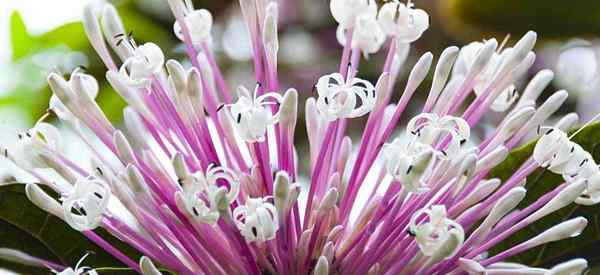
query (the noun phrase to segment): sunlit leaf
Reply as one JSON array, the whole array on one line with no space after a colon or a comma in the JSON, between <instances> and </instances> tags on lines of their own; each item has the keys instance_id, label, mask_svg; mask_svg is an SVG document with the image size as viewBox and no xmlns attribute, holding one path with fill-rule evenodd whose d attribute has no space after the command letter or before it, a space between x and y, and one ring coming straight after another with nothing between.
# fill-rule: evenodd
<instances>
[{"instance_id":1,"label":"sunlit leaf","mask_svg":"<svg viewBox=\"0 0 600 275\"><path fill-rule=\"evenodd\" d=\"M34 39L28 33L24 22L21 16L18 12L12 12L10 20L10 35L11 47L14 61L28 54L34 43Z\"/></svg>"}]
</instances>

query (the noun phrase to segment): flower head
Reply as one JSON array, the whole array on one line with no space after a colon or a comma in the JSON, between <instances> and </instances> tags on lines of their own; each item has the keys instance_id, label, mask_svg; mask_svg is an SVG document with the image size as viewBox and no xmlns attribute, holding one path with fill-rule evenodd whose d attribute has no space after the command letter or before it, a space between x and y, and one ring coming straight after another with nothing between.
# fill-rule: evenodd
<instances>
[{"instance_id":1,"label":"flower head","mask_svg":"<svg viewBox=\"0 0 600 275\"><path fill-rule=\"evenodd\" d=\"M283 92L277 69L279 2L264 0L240 0L240 6L251 37L257 85L253 92L241 86L235 101L209 46L212 17L207 10L195 10L189 1L167 0L176 20L174 34L184 42L191 69L174 60L165 61L162 49L150 42L138 46L125 31L115 8L108 3L86 7L83 24L94 48L107 68L106 79L127 103L122 130L109 121L95 101L99 86L93 77L76 70L68 81L54 72L47 79L54 94L49 108L76 133L88 150L89 165L76 160L59 146L61 133L42 118L31 130L19 134L16 143L2 147L4 155L37 180L25 186L27 198L39 208L63 220L132 269L143 274L160 274L153 262L178 274L420 274L501 273L580 274L588 262L578 259L544 269L504 262L506 258L540 245L579 235L589 222L580 216L560 223L515 246L491 256L490 249L532 223L575 202L586 205L600 203L600 169L590 153L572 141L565 131L577 123L577 115L564 116L554 127L543 126L567 98L566 90L556 92L538 105L538 99L554 75L544 70L532 79L518 100L510 85L523 78L534 64L536 33L528 32L513 46L503 50L494 39L444 50L433 73L432 85L421 113L406 118L407 108L417 106L413 97L423 84L434 60L432 52L422 55L411 70L398 100L393 103L398 77L410 44L419 38L428 27L428 14L409 3L390 1L378 7L374 0L331 0L330 7L344 48L338 72L324 75L315 82L316 98L307 99L304 114L309 147L296 146L300 96L292 87ZM491 172L531 130L538 128L541 136L531 157L506 180L491 178ZM565 181L523 209L515 210L527 193L523 182L538 166L561 175ZM358 76L361 55L374 54L383 47L389 51L376 85ZM72 268L0 249L0 257L46 264L62 274L95 273L84 266ZM91 230L101 227L145 255L137 262ZM62 196L59 202L39 187L41 183ZM498 111L499 123L483 119L490 110ZM364 129L347 119L366 117ZM347 132L354 128L363 130L358 140ZM405 128L399 126L403 118L409 121Z\"/></svg>"}]
</instances>

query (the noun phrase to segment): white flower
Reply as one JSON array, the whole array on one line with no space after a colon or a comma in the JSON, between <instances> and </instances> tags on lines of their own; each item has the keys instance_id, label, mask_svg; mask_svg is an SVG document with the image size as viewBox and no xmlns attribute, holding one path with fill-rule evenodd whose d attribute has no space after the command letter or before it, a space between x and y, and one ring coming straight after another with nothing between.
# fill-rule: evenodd
<instances>
[{"instance_id":1,"label":"white flower","mask_svg":"<svg viewBox=\"0 0 600 275\"><path fill-rule=\"evenodd\" d=\"M219 212L217 206L219 197L217 195L220 189L225 190L226 194L224 198L227 205L231 204L237 197L239 192L239 181L233 171L224 167L215 167L209 166L205 175L199 172L182 181L184 203L187 211L200 221L213 225L216 223L219 217ZM229 185L229 189L225 186L219 186L216 182L220 179L225 180Z\"/></svg>"},{"instance_id":2,"label":"white flower","mask_svg":"<svg viewBox=\"0 0 600 275\"><path fill-rule=\"evenodd\" d=\"M84 259L90 254L86 254L79 260L74 268L69 267L59 272L52 270L55 274L62 275L84 275L82 274L91 275L98 275L97 271L96 271L91 268L87 266L80 266Z\"/></svg>"},{"instance_id":3,"label":"white flower","mask_svg":"<svg viewBox=\"0 0 600 275\"><path fill-rule=\"evenodd\" d=\"M376 53L381 47L385 41L386 36L374 16L367 14L357 17L353 35L352 40L351 47L360 49L366 58L369 54Z\"/></svg>"},{"instance_id":4,"label":"white flower","mask_svg":"<svg viewBox=\"0 0 600 275\"><path fill-rule=\"evenodd\" d=\"M186 25L190 32L191 40L193 44L199 44L206 41L210 39L210 35L213 22L213 18L211 14L208 10L204 9L200 9L198 10L193 10L186 14L184 19ZM180 24L176 21L173 26L174 32L178 38L182 41L184 41L184 36Z\"/></svg>"},{"instance_id":5,"label":"white flower","mask_svg":"<svg viewBox=\"0 0 600 275\"><path fill-rule=\"evenodd\" d=\"M586 151L579 145L571 141L565 132L557 128L551 127L544 131L546 132L539 138L534 148L533 157L540 167L546 168L554 173L562 175L566 182L571 183L581 179L585 180L587 184L587 188L575 202L579 204L588 205L592 205L600 202L600 169L590 153Z\"/></svg>"},{"instance_id":6,"label":"white flower","mask_svg":"<svg viewBox=\"0 0 600 275\"><path fill-rule=\"evenodd\" d=\"M456 234L458 236L460 245L464 240L464 231L461 225L448 218L447 217L446 209L444 205L434 205L429 209L422 209L414 213L410 222L410 231L415 234L415 238L422 253L427 256L433 255L441 246L451 234ZM418 218L423 214L427 215L428 221L420 224L416 224ZM454 250L450 255L454 254ZM458 244L457 248L461 246Z\"/></svg>"},{"instance_id":7,"label":"white flower","mask_svg":"<svg viewBox=\"0 0 600 275\"><path fill-rule=\"evenodd\" d=\"M77 68L71 75L70 81L68 81L68 85L73 91L73 77L76 73L82 80L83 86L83 90L87 93L90 98L96 98L99 90L98 82L93 76L79 72ZM49 108L62 120L69 121L73 121L75 118L71 112L60 100L54 93L50 99L49 104Z\"/></svg>"},{"instance_id":8,"label":"white flower","mask_svg":"<svg viewBox=\"0 0 600 275\"><path fill-rule=\"evenodd\" d=\"M569 139L566 133L557 128L549 128L539 139L534 147L533 156L534 160L542 167L547 168L551 171L557 173L562 174L565 165L571 156L571 150L574 149L573 144Z\"/></svg>"},{"instance_id":9,"label":"white flower","mask_svg":"<svg viewBox=\"0 0 600 275\"><path fill-rule=\"evenodd\" d=\"M475 94L479 96L484 92L488 85L493 79L500 68L504 59L507 57L512 50L512 48L507 48L499 54L494 52L488 63L481 73L478 75L474 89ZM466 75L474 63L485 44L481 42L472 42L462 48L456 62L454 74ZM515 85L511 84L504 90L500 94L495 100L490 107L493 111L500 112L506 111L518 98Z\"/></svg>"},{"instance_id":10,"label":"white flower","mask_svg":"<svg viewBox=\"0 0 600 275\"><path fill-rule=\"evenodd\" d=\"M267 203L267 198L248 198L246 204L238 207L234 210L233 215L236 224L241 233L246 239L248 241L258 241L262 242L274 239L279 226L278 223L277 212L274 205L268 202Z\"/></svg>"},{"instance_id":11,"label":"white flower","mask_svg":"<svg viewBox=\"0 0 600 275\"><path fill-rule=\"evenodd\" d=\"M239 97L238 101L230 106L230 111L235 122L237 131L243 140L249 142L262 142L268 126L272 125L278 122L279 118L279 112L273 114L269 105L280 104L284 98L280 94L272 92L257 96L258 84L252 96L246 88L240 86L238 89ZM271 99L275 101L267 101L267 99Z\"/></svg>"},{"instance_id":12,"label":"white flower","mask_svg":"<svg viewBox=\"0 0 600 275\"><path fill-rule=\"evenodd\" d=\"M383 5L378 14L378 20L385 33L396 38L402 44L406 44L411 43L417 40L429 26L429 15L423 10L413 8L413 4L409 1L406 5L397 1L392 1Z\"/></svg>"},{"instance_id":13,"label":"white flower","mask_svg":"<svg viewBox=\"0 0 600 275\"><path fill-rule=\"evenodd\" d=\"M151 83L151 76L161 70L164 63L164 55L161 49L155 43L146 43L135 48L134 55L125 60L125 61L120 68L119 72L123 77L127 84L133 87L140 88L148 87Z\"/></svg>"},{"instance_id":14,"label":"white flower","mask_svg":"<svg viewBox=\"0 0 600 275\"><path fill-rule=\"evenodd\" d=\"M319 111L327 120L332 121L339 118L354 118L362 116L370 112L374 107L376 100L375 87L369 82L358 78L354 78L344 81L343 76L337 72L332 74L323 76L317 82L316 87L319 97L317 100L317 107ZM357 99L360 99L360 104L357 108Z\"/></svg>"},{"instance_id":15,"label":"white flower","mask_svg":"<svg viewBox=\"0 0 600 275\"><path fill-rule=\"evenodd\" d=\"M415 140L419 141L419 142L433 146L448 135L450 135L451 139L446 148L440 151L443 156L453 155L459 151L461 145L469 139L470 135L470 128L467 122L463 118L446 115L440 118L437 114L429 113L422 113L412 118L407 125L407 131L414 136Z\"/></svg>"},{"instance_id":16,"label":"white flower","mask_svg":"<svg viewBox=\"0 0 600 275\"><path fill-rule=\"evenodd\" d=\"M73 191L64 198L62 203L65 219L68 224L76 230L83 231L92 230L101 224L103 216L107 209L111 192L107 184L103 180L92 178L82 178L76 181Z\"/></svg>"},{"instance_id":17,"label":"white flower","mask_svg":"<svg viewBox=\"0 0 600 275\"><path fill-rule=\"evenodd\" d=\"M2 146L2 155L10 159L19 166L26 169L47 168L47 166L44 161L40 158L40 154L45 147L51 150L58 150L60 147L60 133L53 125L41 122L32 128L28 130L17 134L17 139L15 143L6 147Z\"/></svg>"},{"instance_id":18,"label":"white flower","mask_svg":"<svg viewBox=\"0 0 600 275\"><path fill-rule=\"evenodd\" d=\"M367 14L374 16L377 14L377 6L374 0L331 0L330 5L330 10L336 22L345 29L352 28L356 22L356 20L360 15Z\"/></svg>"},{"instance_id":19,"label":"white flower","mask_svg":"<svg viewBox=\"0 0 600 275\"><path fill-rule=\"evenodd\" d=\"M407 145L402 145L400 139L396 139L391 143L385 144L382 150L382 154L387 172L396 180L399 181L406 190L410 192L420 193L428 191L430 189L425 185L426 179L425 174L429 165L432 155L433 150L430 146L422 144L418 142L413 142Z\"/></svg>"}]
</instances>

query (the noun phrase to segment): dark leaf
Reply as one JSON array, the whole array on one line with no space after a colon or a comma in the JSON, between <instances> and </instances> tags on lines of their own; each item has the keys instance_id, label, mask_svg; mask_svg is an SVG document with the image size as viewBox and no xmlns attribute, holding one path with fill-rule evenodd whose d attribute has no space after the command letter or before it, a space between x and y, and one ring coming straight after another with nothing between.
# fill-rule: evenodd
<instances>
[{"instance_id":1,"label":"dark leaf","mask_svg":"<svg viewBox=\"0 0 600 275\"><path fill-rule=\"evenodd\" d=\"M0 247L16 249L39 258L52 261L67 266L74 266L85 253L90 253L83 264L94 268L103 267L125 267L122 263L89 240L81 233L74 230L61 220L39 209L27 199L23 184L0 186ZM94 231L136 262L141 256L137 251L112 236L102 228ZM48 271L18 265L11 263L0 261L0 267L30 274L40 274ZM120 271L112 274L134 274L130 271ZM44 188L47 193L57 196L47 188Z\"/></svg>"},{"instance_id":2,"label":"dark leaf","mask_svg":"<svg viewBox=\"0 0 600 275\"><path fill-rule=\"evenodd\" d=\"M566 240L551 243L535 248L514 256L511 260L535 266L549 267L562 261L579 257L585 258L590 262L600 262L600 254L597 249L600 245L600 205L590 206L578 205L574 203L548 216L521 230L494 248L493 254L503 251L536 235L554 225L571 218L582 216L588 219L588 225L580 236ZM520 205L521 209L529 205L543 195L565 181L561 176L543 169L539 169L528 177L526 186L527 196ZM512 152L506 160L492 171L491 176L505 180L509 178L532 153L535 141ZM600 161L600 122L587 127L574 137L573 141L579 144L585 149L592 154L597 163Z\"/></svg>"},{"instance_id":3,"label":"dark leaf","mask_svg":"<svg viewBox=\"0 0 600 275\"><path fill-rule=\"evenodd\" d=\"M600 29L600 1L592 0L567 1L559 0L489 0L485 1L471 0L446 0L437 2L439 13L443 16L442 27L465 41L474 39L478 40L492 36L503 37L507 34L517 35L533 29L544 38L550 38L595 35Z\"/></svg>"}]
</instances>

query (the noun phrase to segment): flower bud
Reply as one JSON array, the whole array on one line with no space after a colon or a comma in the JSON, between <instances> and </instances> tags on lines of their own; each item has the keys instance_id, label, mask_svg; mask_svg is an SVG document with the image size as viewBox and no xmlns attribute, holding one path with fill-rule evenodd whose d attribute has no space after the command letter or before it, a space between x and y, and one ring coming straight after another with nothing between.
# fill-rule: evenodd
<instances>
[{"instance_id":1,"label":"flower bud","mask_svg":"<svg viewBox=\"0 0 600 275\"><path fill-rule=\"evenodd\" d=\"M314 275L328 275L329 273L329 263L327 259L323 256L320 256L315 266L315 268L313 274Z\"/></svg>"},{"instance_id":2,"label":"flower bud","mask_svg":"<svg viewBox=\"0 0 600 275\"><path fill-rule=\"evenodd\" d=\"M30 255L20 251L8 248L0 248L0 259L10 262L28 266L43 268L47 268L46 264L42 261Z\"/></svg>"},{"instance_id":3,"label":"flower bud","mask_svg":"<svg viewBox=\"0 0 600 275\"><path fill-rule=\"evenodd\" d=\"M263 37L262 37L267 59L267 61L271 67L277 67L277 54L279 49L278 32L278 6L277 2L271 2L267 5L266 12L266 16L264 20L263 28L262 33Z\"/></svg>"},{"instance_id":4,"label":"flower bud","mask_svg":"<svg viewBox=\"0 0 600 275\"><path fill-rule=\"evenodd\" d=\"M126 168L128 183L129 181L131 189L137 197L138 196L145 196L149 194L150 194L148 188L148 187L143 176L136 166L132 164L128 164Z\"/></svg>"},{"instance_id":5,"label":"flower bud","mask_svg":"<svg viewBox=\"0 0 600 275\"><path fill-rule=\"evenodd\" d=\"M547 203L535 212L524 219L524 220L530 223L535 221L545 216L566 206L575 201L581 194L586 188L586 184L585 180L581 179L569 184Z\"/></svg>"},{"instance_id":6,"label":"flower bud","mask_svg":"<svg viewBox=\"0 0 600 275\"><path fill-rule=\"evenodd\" d=\"M114 132L113 137L113 142L115 145L116 150L119 158L124 164L128 164L130 163L134 164L136 163L136 159L135 154L131 146L122 132L118 130Z\"/></svg>"},{"instance_id":7,"label":"flower bud","mask_svg":"<svg viewBox=\"0 0 600 275\"><path fill-rule=\"evenodd\" d=\"M423 54L414 66L411 71L405 88L405 94L409 91L408 93L411 94L418 88L427 75L431 66L433 58L433 54L429 52Z\"/></svg>"},{"instance_id":8,"label":"flower bud","mask_svg":"<svg viewBox=\"0 0 600 275\"><path fill-rule=\"evenodd\" d=\"M104 30L104 35L105 39L109 41L109 44L112 48L117 54L121 60L125 60L133 55L133 49L128 43L127 39L133 39L128 35L127 35L121 19L116 9L113 5L108 4L104 6L102 13L101 22L103 32Z\"/></svg>"},{"instance_id":9,"label":"flower bud","mask_svg":"<svg viewBox=\"0 0 600 275\"><path fill-rule=\"evenodd\" d=\"M556 265L549 270L547 274L550 275L572 275L570 274L577 275L582 274L588 267L588 262L584 259L578 258L580 259L575 259Z\"/></svg>"},{"instance_id":10,"label":"flower bud","mask_svg":"<svg viewBox=\"0 0 600 275\"><path fill-rule=\"evenodd\" d=\"M287 201L289 193L289 188L290 180L288 175L285 171L281 171L276 174L276 177L274 183L274 199L275 205L281 218L283 218L287 207Z\"/></svg>"},{"instance_id":11,"label":"flower bud","mask_svg":"<svg viewBox=\"0 0 600 275\"><path fill-rule=\"evenodd\" d=\"M507 158L508 154L508 150L505 146L501 145L496 147L490 152L486 154L477 161L475 174L491 169L499 164Z\"/></svg>"},{"instance_id":12,"label":"flower bud","mask_svg":"<svg viewBox=\"0 0 600 275\"><path fill-rule=\"evenodd\" d=\"M427 100L423 109L427 112L433 107L440 94L445 86L451 71L452 67L458 56L459 51L458 47L453 46L445 49L442 53L436 66L432 84Z\"/></svg>"},{"instance_id":13,"label":"flower bud","mask_svg":"<svg viewBox=\"0 0 600 275\"><path fill-rule=\"evenodd\" d=\"M321 202L317 211L317 216L320 217L325 215L329 213L336 204L338 199L338 192L336 188L330 188L326 193L323 198Z\"/></svg>"},{"instance_id":14,"label":"flower bud","mask_svg":"<svg viewBox=\"0 0 600 275\"><path fill-rule=\"evenodd\" d=\"M143 275L162 275L162 274L155 266L149 258L143 255L140 259L139 265L141 269Z\"/></svg>"},{"instance_id":15,"label":"flower bud","mask_svg":"<svg viewBox=\"0 0 600 275\"><path fill-rule=\"evenodd\" d=\"M535 247L545 243L556 241L564 239L578 236L586 227L588 222L586 218L580 217L576 217L578 218L571 219L554 226L539 234L524 243L525 246L529 248Z\"/></svg>"},{"instance_id":16,"label":"flower bud","mask_svg":"<svg viewBox=\"0 0 600 275\"><path fill-rule=\"evenodd\" d=\"M520 100L515 107L515 111L525 106L527 101L535 101L540 95L552 80L554 77L554 73L550 70L542 70L535 75L530 81L526 87L522 95Z\"/></svg>"},{"instance_id":17,"label":"flower bud","mask_svg":"<svg viewBox=\"0 0 600 275\"><path fill-rule=\"evenodd\" d=\"M280 114L279 121L280 119L280 125L290 133L294 130L296 125L297 119L298 97L298 93L296 89L291 88L286 91L283 97L279 112Z\"/></svg>"},{"instance_id":18,"label":"flower bud","mask_svg":"<svg viewBox=\"0 0 600 275\"><path fill-rule=\"evenodd\" d=\"M182 65L178 62L174 60L168 60L166 63L166 67L169 74L169 82L172 86L177 94L186 93L187 89L187 75Z\"/></svg>"}]
</instances>

